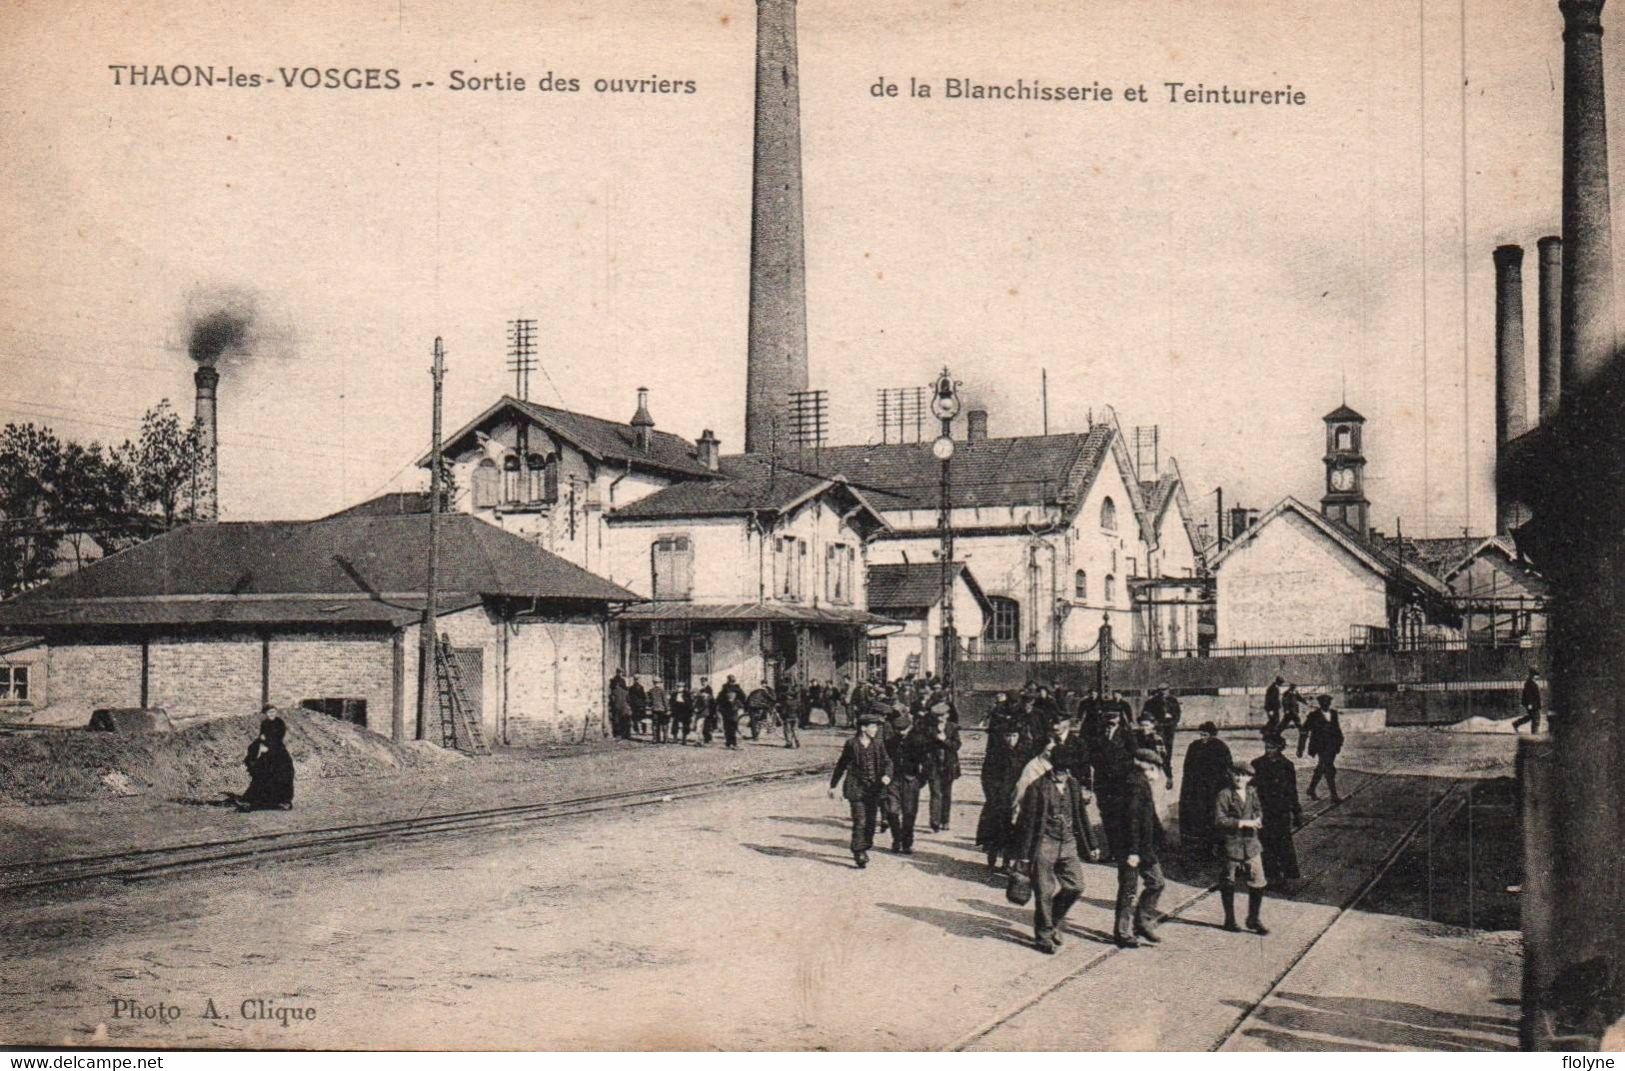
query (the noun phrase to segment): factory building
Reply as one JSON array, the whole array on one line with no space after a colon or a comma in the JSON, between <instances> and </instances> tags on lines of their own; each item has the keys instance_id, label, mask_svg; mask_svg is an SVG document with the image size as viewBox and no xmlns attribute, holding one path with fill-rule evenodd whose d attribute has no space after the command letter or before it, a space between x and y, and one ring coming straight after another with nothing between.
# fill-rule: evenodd
<instances>
[{"instance_id":1,"label":"factory building","mask_svg":"<svg viewBox=\"0 0 1625 1071\"><path fill-rule=\"evenodd\" d=\"M24 667L24 704L35 721L83 726L97 708L163 708L175 723L256 712L266 704L318 708L386 735L417 736L418 639L427 573L428 517L422 514L358 515L312 521L198 524L177 529L0 604L0 629L27 634L37 642L4 658ZM448 639L467 686L467 697L487 741L514 744L573 742L602 736L610 608L635 596L475 517L445 517L440 534L437 629ZM441 742L437 711L422 735Z\"/></svg>"}]
</instances>

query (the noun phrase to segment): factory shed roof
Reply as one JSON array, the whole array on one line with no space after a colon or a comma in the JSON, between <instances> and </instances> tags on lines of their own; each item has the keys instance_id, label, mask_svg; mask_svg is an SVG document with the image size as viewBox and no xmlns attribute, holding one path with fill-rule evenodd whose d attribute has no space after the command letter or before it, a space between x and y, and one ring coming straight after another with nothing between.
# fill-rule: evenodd
<instances>
[{"instance_id":1,"label":"factory shed roof","mask_svg":"<svg viewBox=\"0 0 1625 1071\"><path fill-rule=\"evenodd\" d=\"M942 570L936 562L873 565L869 566L866 573L867 603L870 610L895 616L915 616L942 602ZM980 586L964 563L954 562L955 582L964 582L986 615L991 613L991 605Z\"/></svg>"},{"instance_id":2,"label":"factory shed roof","mask_svg":"<svg viewBox=\"0 0 1625 1071\"><path fill-rule=\"evenodd\" d=\"M388 492L335 512L322 519L362 516L391 516L428 513L430 505L429 493L422 491L406 491L402 492Z\"/></svg>"},{"instance_id":3,"label":"factory shed roof","mask_svg":"<svg viewBox=\"0 0 1625 1071\"><path fill-rule=\"evenodd\" d=\"M628 424L505 396L444 440L444 450L455 454L475 445L477 433L505 419L525 420L566 441L591 458L669 474L698 478L711 478L716 475L701 462L695 444L672 433L650 430L650 447L646 453L638 446L636 429ZM428 467L430 454L426 453L417 460L418 467Z\"/></svg>"},{"instance_id":4,"label":"factory shed roof","mask_svg":"<svg viewBox=\"0 0 1625 1071\"><path fill-rule=\"evenodd\" d=\"M827 493L841 501L843 511L868 518L858 526L871 532L887 527L879 512L840 475L824 476L792 471L760 471L748 466L737 470L743 474L737 478L677 483L609 513L611 522L733 516L767 513L784 515Z\"/></svg>"},{"instance_id":5,"label":"factory shed roof","mask_svg":"<svg viewBox=\"0 0 1625 1071\"><path fill-rule=\"evenodd\" d=\"M180 528L104 559L72 575L35 588L0 605L0 626L119 625L221 622L396 621L421 611L427 577L428 515L348 516L314 521L201 524ZM637 596L522 539L468 515L452 514L442 517L437 587L449 604L489 597L596 603L632 601Z\"/></svg>"},{"instance_id":6,"label":"factory shed roof","mask_svg":"<svg viewBox=\"0 0 1625 1071\"><path fill-rule=\"evenodd\" d=\"M1078 486L1087 486L1110 453L1113 435L1110 425L1096 424L1090 431L957 442L951 464L952 498L955 507L1047 505L1071 501ZM884 443L797 451L787 455L780 467L809 472L839 473L883 510L934 510L939 507L941 462L932 454L930 443ZM723 457L722 472L736 476L752 468L766 469L770 459L760 454Z\"/></svg>"}]
</instances>

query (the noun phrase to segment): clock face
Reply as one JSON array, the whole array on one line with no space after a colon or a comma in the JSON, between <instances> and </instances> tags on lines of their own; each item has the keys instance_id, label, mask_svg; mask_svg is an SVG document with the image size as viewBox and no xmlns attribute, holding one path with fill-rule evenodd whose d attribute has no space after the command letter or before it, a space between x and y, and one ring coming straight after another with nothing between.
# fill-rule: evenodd
<instances>
[{"instance_id":1,"label":"clock face","mask_svg":"<svg viewBox=\"0 0 1625 1071\"><path fill-rule=\"evenodd\" d=\"M948 436L941 436L932 443L932 453L938 460L947 461L953 456L955 448L954 440Z\"/></svg>"},{"instance_id":2,"label":"clock face","mask_svg":"<svg viewBox=\"0 0 1625 1071\"><path fill-rule=\"evenodd\" d=\"M1341 468L1333 470L1331 477L1331 484L1334 489L1340 491L1347 491L1352 489L1354 485L1354 474L1351 469Z\"/></svg>"}]
</instances>

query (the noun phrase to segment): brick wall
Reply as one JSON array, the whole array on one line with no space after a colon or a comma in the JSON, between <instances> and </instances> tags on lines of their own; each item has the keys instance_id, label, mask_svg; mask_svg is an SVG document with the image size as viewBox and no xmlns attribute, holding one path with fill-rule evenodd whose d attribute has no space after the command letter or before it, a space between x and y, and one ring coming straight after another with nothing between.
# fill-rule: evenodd
<instances>
[{"instance_id":1,"label":"brick wall","mask_svg":"<svg viewBox=\"0 0 1625 1071\"><path fill-rule=\"evenodd\" d=\"M52 644L47 662L47 710L53 723L81 725L88 722L92 710L103 707L135 707L140 705L141 648L139 644L102 644L62 645Z\"/></svg>"},{"instance_id":2,"label":"brick wall","mask_svg":"<svg viewBox=\"0 0 1625 1071\"><path fill-rule=\"evenodd\" d=\"M149 644L148 706L164 708L175 722L200 718L238 715L260 711L262 670L260 637L252 633L228 633L191 636L173 635L155 637Z\"/></svg>"},{"instance_id":3,"label":"brick wall","mask_svg":"<svg viewBox=\"0 0 1625 1071\"><path fill-rule=\"evenodd\" d=\"M270 702L279 706L296 706L304 699L345 697L364 699L367 703L367 728L387 736L391 732L392 704L392 646L390 633L310 633L282 632L270 637Z\"/></svg>"},{"instance_id":4,"label":"brick wall","mask_svg":"<svg viewBox=\"0 0 1625 1071\"><path fill-rule=\"evenodd\" d=\"M532 621L521 621L511 629L508 637L506 742L519 746L580 742L601 737L604 723L604 627L596 622Z\"/></svg>"}]
</instances>

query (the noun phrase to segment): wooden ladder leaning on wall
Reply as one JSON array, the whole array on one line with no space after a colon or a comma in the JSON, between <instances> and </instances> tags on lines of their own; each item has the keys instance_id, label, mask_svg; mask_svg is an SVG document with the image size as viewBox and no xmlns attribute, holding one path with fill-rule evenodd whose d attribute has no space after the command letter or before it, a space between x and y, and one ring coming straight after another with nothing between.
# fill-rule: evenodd
<instances>
[{"instance_id":1,"label":"wooden ladder leaning on wall","mask_svg":"<svg viewBox=\"0 0 1625 1071\"><path fill-rule=\"evenodd\" d=\"M478 719L472 716L464 679L460 667L448 641L443 636L435 643L435 671L442 731L442 745L447 748L464 750L477 755L489 754Z\"/></svg>"}]
</instances>

